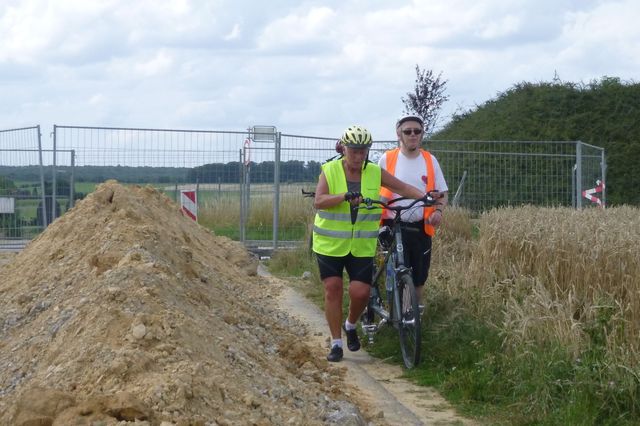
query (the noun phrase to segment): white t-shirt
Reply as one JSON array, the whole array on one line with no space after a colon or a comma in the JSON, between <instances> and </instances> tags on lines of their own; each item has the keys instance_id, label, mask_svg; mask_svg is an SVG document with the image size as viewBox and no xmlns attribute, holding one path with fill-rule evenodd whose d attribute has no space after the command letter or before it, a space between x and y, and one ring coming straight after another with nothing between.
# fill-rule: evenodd
<instances>
[{"instance_id":1,"label":"white t-shirt","mask_svg":"<svg viewBox=\"0 0 640 426\"><path fill-rule=\"evenodd\" d=\"M399 152L395 170L395 177L404 182L422 190L426 189L427 178L432 179L433 177L427 176L427 170L426 163L422 154L414 158L409 158L401 152ZM435 177L435 190L442 192L448 191L448 187L437 159L432 154L433 165ZM417 222L423 219L423 207L417 206L411 209L403 211L401 215L402 220L408 222ZM387 153L385 152L381 157L378 163L382 169L387 169L386 164ZM392 218L395 213L385 210L383 218ZM407 200L397 203L407 205L414 200ZM391 198L399 198L399 194L393 193Z\"/></svg>"}]
</instances>

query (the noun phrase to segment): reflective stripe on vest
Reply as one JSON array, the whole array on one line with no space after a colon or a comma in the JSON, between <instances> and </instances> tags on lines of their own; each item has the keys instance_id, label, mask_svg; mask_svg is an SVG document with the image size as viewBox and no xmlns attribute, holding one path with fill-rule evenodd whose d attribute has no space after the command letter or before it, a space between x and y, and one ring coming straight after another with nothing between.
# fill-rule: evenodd
<instances>
[{"instance_id":1,"label":"reflective stripe on vest","mask_svg":"<svg viewBox=\"0 0 640 426\"><path fill-rule=\"evenodd\" d=\"M344 201L336 206L318 211L315 217L313 231L313 250L317 253L330 256L344 256L350 253L356 257L373 257L375 254L381 211L380 207L369 210L359 209L355 224L351 223L350 203ZM347 192L347 182L341 158L323 164L322 169L327 180L330 194L338 194ZM377 198L381 187L381 169L377 164L370 163L362 170L361 185L361 192L365 198Z\"/></svg>"},{"instance_id":2,"label":"reflective stripe on vest","mask_svg":"<svg viewBox=\"0 0 640 426\"><path fill-rule=\"evenodd\" d=\"M428 151L421 149L420 151L425 161L427 172L427 183L425 187L426 192L434 191L435 187L435 177L432 156ZM400 149L396 148L386 152L386 171L395 176L395 169ZM431 214L435 211L436 206L432 206L428 207L424 207L423 211L424 231L427 235L432 236L435 234L435 228L431 225L427 224L426 221ZM392 192L386 188L381 188L380 195L388 200L392 198Z\"/></svg>"}]
</instances>

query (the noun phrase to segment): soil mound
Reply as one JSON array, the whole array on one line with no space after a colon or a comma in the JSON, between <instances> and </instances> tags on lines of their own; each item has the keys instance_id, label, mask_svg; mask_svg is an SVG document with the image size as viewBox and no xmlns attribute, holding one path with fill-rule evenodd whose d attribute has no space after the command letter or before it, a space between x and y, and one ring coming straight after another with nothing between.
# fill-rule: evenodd
<instances>
[{"instance_id":1,"label":"soil mound","mask_svg":"<svg viewBox=\"0 0 640 426\"><path fill-rule=\"evenodd\" d=\"M54 223L9 263L0 267L0 425L106 425L119 424L240 425L360 423L359 409L347 403L341 369L329 367L322 355L304 343L304 328L276 308L275 298L281 288L256 276L257 261L239 244L211 233L180 214L177 206L168 198L150 187L127 187L109 180Z\"/></svg>"}]
</instances>

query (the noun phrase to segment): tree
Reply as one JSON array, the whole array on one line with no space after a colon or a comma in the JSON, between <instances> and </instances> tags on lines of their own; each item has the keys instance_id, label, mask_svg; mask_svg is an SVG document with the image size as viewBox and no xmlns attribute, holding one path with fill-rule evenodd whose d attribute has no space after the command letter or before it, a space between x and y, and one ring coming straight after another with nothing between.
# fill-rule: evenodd
<instances>
[{"instance_id":1,"label":"tree","mask_svg":"<svg viewBox=\"0 0 640 426\"><path fill-rule=\"evenodd\" d=\"M413 93L409 92L406 98L402 97L402 101L405 106L405 113L410 114L415 114L423 119L425 127L425 134L430 135L437 125L439 111L441 107L450 97L444 93L447 81L442 79L442 72L435 78L432 70L421 70L418 64L416 66L416 73L415 88Z\"/></svg>"}]
</instances>

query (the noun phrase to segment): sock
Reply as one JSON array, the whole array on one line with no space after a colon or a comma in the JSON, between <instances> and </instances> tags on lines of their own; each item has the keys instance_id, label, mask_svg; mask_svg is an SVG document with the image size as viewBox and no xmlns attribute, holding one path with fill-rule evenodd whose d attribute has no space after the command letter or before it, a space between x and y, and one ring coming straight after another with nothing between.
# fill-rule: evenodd
<instances>
[{"instance_id":1,"label":"sock","mask_svg":"<svg viewBox=\"0 0 640 426\"><path fill-rule=\"evenodd\" d=\"M343 347L342 339L341 338L339 339L332 339L331 347L337 346L341 348Z\"/></svg>"},{"instance_id":2,"label":"sock","mask_svg":"<svg viewBox=\"0 0 640 426\"><path fill-rule=\"evenodd\" d=\"M353 330L357 328L356 325L357 324L351 324L348 319L346 320L345 321L345 329L348 330Z\"/></svg>"}]
</instances>

